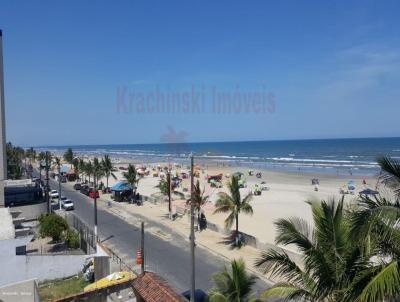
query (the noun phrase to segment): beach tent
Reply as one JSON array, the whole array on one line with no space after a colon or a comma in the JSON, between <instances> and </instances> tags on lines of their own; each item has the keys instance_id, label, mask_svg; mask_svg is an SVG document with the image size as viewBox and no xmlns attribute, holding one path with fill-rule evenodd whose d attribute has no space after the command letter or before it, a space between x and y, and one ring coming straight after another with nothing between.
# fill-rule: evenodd
<instances>
[{"instance_id":1,"label":"beach tent","mask_svg":"<svg viewBox=\"0 0 400 302\"><path fill-rule=\"evenodd\" d=\"M115 201L122 201L131 197L133 193L133 188L131 184L125 181L120 181L113 185L111 189L112 193L112 197L113 197Z\"/></svg>"},{"instance_id":2,"label":"beach tent","mask_svg":"<svg viewBox=\"0 0 400 302\"><path fill-rule=\"evenodd\" d=\"M111 190L114 191L122 191L133 190L133 188L131 184L125 181L120 181L118 182L112 186Z\"/></svg>"},{"instance_id":3,"label":"beach tent","mask_svg":"<svg viewBox=\"0 0 400 302\"><path fill-rule=\"evenodd\" d=\"M374 196L379 194L379 192L371 189L369 188L367 188L359 192L360 197L361 196L365 196L372 195Z\"/></svg>"}]
</instances>

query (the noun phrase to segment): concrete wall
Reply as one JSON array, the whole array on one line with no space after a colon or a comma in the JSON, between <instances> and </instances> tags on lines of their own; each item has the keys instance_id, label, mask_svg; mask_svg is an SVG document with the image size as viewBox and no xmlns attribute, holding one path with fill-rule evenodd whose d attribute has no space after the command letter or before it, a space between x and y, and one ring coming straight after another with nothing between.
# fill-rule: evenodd
<instances>
[{"instance_id":1,"label":"concrete wall","mask_svg":"<svg viewBox=\"0 0 400 302\"><path fill-rule=\"evenodd\" d=\"M0 241L0 265L2 273L0 280L0 286L3 285L23 280L36 278L40 281L51 279L62 278L77 274L81 269L83 263L88 256L89 255L45 255L19 256L15 255L15 250L17 246L23 245L24 239L13 239Z\"/></svg>"},{"instance_id":2,"label":"concrete wall","mask_svg":"<svg viewBox=\"0 0 400 302\"><path fill-rule=\"evenodd\" d=\"M10 284L6 286L0 288L0 301L9 302L39 302L40 300L38 288L35 278L31 280L28 280L20 282Z\"/></svg>"}]
</instances>

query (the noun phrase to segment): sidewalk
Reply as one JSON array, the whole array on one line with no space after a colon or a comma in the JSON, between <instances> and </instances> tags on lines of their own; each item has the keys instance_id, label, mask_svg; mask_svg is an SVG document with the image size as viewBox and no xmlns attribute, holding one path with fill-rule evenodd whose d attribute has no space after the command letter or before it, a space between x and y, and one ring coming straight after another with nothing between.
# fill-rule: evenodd
<instances>
[{"instance_id":1,"label":"sidewalk","mask_svg":"<svg viewBox=\"0 0 400 302\"><path fill-rule=\"evenodd\" d=\"M174 232L184 237L189 241L190 227L189 215L185 215L175 220L170 220L168 216L167 203L157 204L153 204L146 202L141 206L125 203L111 202L111 208L106 203L111 200L107 194L103 194L98 201L98 206L105 210L112 212L119 217L136 226L139 227L141 220L146 220L161 224L166 227L162 229L154 228L147 230L167 241L171 240L170 232ZM222 234L207 229L201 232L195 232L197 246L205 249L214 254L224 258L228 261L240 258L244 260L249 271L256 275L271 285L272 281L258 271L254 266L254 262L259 256L261 251L249 246L244 246L239 249L231 249L230 246L223 243L224 237Z\"/></svg>"}]
</instances>

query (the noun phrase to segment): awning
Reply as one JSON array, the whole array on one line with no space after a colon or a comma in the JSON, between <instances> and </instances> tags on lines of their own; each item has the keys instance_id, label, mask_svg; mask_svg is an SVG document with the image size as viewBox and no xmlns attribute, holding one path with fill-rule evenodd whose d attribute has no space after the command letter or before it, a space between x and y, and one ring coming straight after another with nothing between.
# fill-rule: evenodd
<instances>
[{"instance_id":1,"label":"awning","mask_svg":"<svg viewBox=\"0 0 400 302\"><path fill-rule=\"evenodd\" d=\"M111 190L114 191L120 191L133 190L133 188L131 184L125 181L120 181L118 182L112 186Z\"/></svg>"}]
</instances>

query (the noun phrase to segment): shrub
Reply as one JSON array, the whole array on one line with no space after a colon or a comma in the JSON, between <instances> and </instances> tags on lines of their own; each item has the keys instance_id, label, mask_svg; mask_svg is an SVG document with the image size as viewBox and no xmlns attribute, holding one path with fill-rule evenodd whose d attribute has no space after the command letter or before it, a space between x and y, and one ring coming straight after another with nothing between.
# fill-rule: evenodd
<instances>
[{"instance_id":1,"label":"shrub","mask_svg":"<svg viewBox=\"0 0 400 302\"><path fill-rule=\"evenodd\" d=\"M52 214L42 214L39 219L39 232L42 237L52 237L53 242L57 242L61 240L64 233L66 231L69 229L68 225L65 219L55 214L51 213Z\"/></svg>"},{"instance_id":2,"label":"shrub","mask_svg":"<svg viewBox=\"0 0 400 302\"><path fill-rule=\"evenodd\" d=\"M66 238L65 241L68 247L68 248L75 249L79 248L80 246L79 234L76 231L69 229L66 234Z\"/></svg>"}]
</instances>

